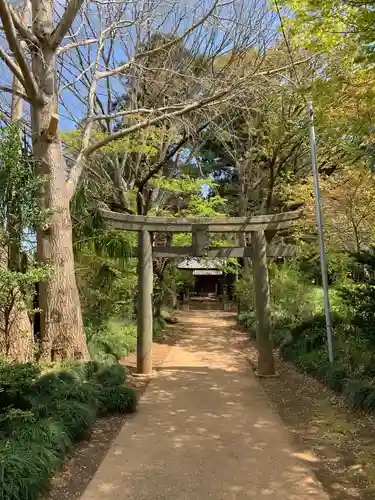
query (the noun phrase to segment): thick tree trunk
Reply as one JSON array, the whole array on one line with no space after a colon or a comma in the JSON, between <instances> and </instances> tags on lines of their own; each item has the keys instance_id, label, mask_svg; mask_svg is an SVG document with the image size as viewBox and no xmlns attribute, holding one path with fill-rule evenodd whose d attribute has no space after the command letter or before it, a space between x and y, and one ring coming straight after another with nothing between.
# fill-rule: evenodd
<instances>
[{"instance_id":1,"label":"thick tree trunk","mask_svg":"<svg viewBox=\"0 0 375 500\"><path fill-rule=\"evenodd\" d=\"M17 292L14 303L7 315L7 324L8 322L7 333L8 339L6 357L9 359L18 363L25 363L33 360L34 354L33 346L34 346L31 324L21 292Z\"/></svg>"},{"instance_id":2,"label":"thick tree trunk","mask_svg":"<svg viewBox=\"0 0 375 500\"><path fill-rule=\"evenodd\" d=\"M5 355L13 361L21 363L33 360L34 351L33 346L34 345L31 324L22 292L19 290L14 290L14 300L12 306L5 311L5 317L0 321L4 322L4 327L2 330L4 334ZM2 260L2 265L7 265L12 271L20 272L21 238L21 230L17 208L11 205L8 214L8 228L10 240L7 259ZM14 76L12 85L14 93L12 97L11 119L13 123L20 124L23 116L23 99L16 93L23 93L24 89L20 81ZM29 1L25 0L22 22L28 26L31 15L31 9ZM20 41L22 46L26 45L25 41Z\"/></svg>"},{"instance_id":3,"label":"thick tree trunk","mask_svg":"<svg viewBox=\"0 0 375 500\"><path fill-rule=\"evenodd\" d=\"M7 307L1 310L0 319L0 356L3 356L12 361L23 363L32 360L33 356L33 340L30 322L22 295L19 289L12 291L13 303ZM4 268L8 267L8 248L5 246L0 246L0 266Z\"/></svg>"},{"instance_id":4,"label":"thick tree trunk","mask_svg":"<svg viewBox=\"0 0 375 500\"><path fill-rule=\"evenodd\" d=\"M48 142L44 136L39 133L34 143L35 156L39 161L39 173L46 177L43 196L44 208L52 213L48 224L37 232L37 253L38 261L51 265L52 275L49 280L39 284L39 305L41 309L41 348L40 355L43 360L80 359L88 359L88 354L83 325L80 302L75 274L72 235L72 227L69 204L69 198L66 190L64 165L62 163L62 151L59 142Z\"/></svg>"},{"instance_id":5,"label":"thick tree trunk","mask_svg":"<svg viewBox=\"0 0 375 500\"><path fill-rule=\"evenodd\" d=\"M39 262L51 264L52 277L39 285L39 293L41 313L41 344L40 357L44 360L79 359L89 359L84 331L79 297L75 274L72 235L72 224L70 214L70 197L67 189L65 164L62 147L57 128L56 59L55 51L46 44L33 52L33 72L37 80L43 103L33 103L32 114L33 152L37 161L38 175L45 179L42 196L43 206L51 215L47 225L37 231L37 255ZM52 27L53 12L51 2L34 0L33 5L33 30L40 40L48 40Z\"/></svg>"}]
</instances>

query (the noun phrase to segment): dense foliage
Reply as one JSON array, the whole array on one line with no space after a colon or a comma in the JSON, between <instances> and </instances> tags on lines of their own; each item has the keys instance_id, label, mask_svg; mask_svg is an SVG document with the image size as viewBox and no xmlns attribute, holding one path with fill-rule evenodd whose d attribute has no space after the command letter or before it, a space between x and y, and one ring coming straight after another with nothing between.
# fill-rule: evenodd
<instances>
[{"instance_id":1,"label":"dense foliage","mask_svg":"<svg viewBox=\"0 0 375 500\"><path fill-rule=\"evenodd\" d=\"M0 366L0 464L1 469L0 496L1 500L35 500L47 488L52 477L62 464L66 454L76 441L87 438L96 419L110 413L124 413L136 411L136 395L134 390L125 386L126 369L117 363L111 365L92 362L86 364L74 363L59 365L42 372L40 367L34 364L23 364L15 365L1 361Z\"/></svg>"},{"instance_id":2,"label":"dense foliage","mask_svg":"<svg viewBox=\"0 0 375 500\"><path fill-rule=\"evenodd\" d=\"M312 282L311 271L306 265L306 260L300 262L301 268L296 265L274 265L271 269L271 288L274 347L278 347L283 358L294 363L298 368L316 377L334 390L342 393L352 407L367 409L375 409L375 341L374 328L375 322L374 303L374 250L370 250L365 257L352 255L348 260L344 279L332 282L330 291L334 334L334 347L335 363L330 365L328 358L326 327L323 305L322 289ZM238 320L248 330L251 337L255 339L255 319L253 310L239 314ZM367 273L362 272L366 264ZM362 273L357 273L361 267Z\"/></svg>"}]
</instances>

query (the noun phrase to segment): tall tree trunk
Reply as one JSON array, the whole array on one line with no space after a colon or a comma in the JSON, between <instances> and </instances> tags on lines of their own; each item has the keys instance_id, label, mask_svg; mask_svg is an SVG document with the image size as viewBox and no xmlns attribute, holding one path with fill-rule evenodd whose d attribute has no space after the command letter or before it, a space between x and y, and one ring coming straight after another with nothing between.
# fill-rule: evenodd
<instances>
[{"instance_id":1,"label":"tall tree trunk","mask_svg":"<svg viewBox=\"0 0 375 500\"><path fill-rule=\"evenodd\" d=\"M0 319L4 327L0 329L4 335L5 355L12 360L20 363L32 360L33 356L33 337L31 324L24 299L21 290L18 289L13 291L14 300L12 305L4 311L4 317ZM10 239L8 249L4 248L1 250L4 254L4 258L1 258L1 265L7 266L12 270L16 272L20 272L21 238L21 229L19 215L15 206L13 202L9 208L7 225ZM23 84L13 75L13 89L11 113L11 122L18 124L21 122L23 114L23 99L16 93L24 93ZM25 0L22 22L27 26L31 16L31 7L29 1ZM25 42L22 40L21 45L26 46Z\"/></svg>"},{"instance_id":2,"label":"tall tree trunk","mask_svg":"<svg viewBox=\"0 0 375 500\"><path fill-rule=\"evenodd\" d=\"M39 285L41 316L41 344L40 357L44 360L77 359L89 359L83 325L81 308L75 274L71 218L70 213L70 197L67 189L65 164L61 142L57 129L56 57L54 49L41 42L41 47L34 51L32 55L33 72L37 80L43 102L33 104L32 111L33 152L37 161L38 175L45 179L42 195L43 206L51 215L47 225L37 231L37 257L40 262L51 264L52 274L51 279ZM45 0L34 0L33 5L33 30L40 40L48 40L52 30L53 11L52 2Z\"/></svg>"}]
</instances>

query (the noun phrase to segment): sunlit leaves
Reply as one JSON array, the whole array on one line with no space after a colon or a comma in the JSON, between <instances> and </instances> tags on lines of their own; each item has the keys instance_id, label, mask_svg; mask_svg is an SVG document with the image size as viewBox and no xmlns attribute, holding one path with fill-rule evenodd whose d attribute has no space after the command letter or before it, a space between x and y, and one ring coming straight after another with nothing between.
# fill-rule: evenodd
<instances>
[{"instance_id":1,"label":"sunlit leaves","mask_svg":"<svg viewBox=\"0 0 375 500\"><path fill-rule=\"evenodd\" d=\"M375 175L365 166L360 164L355 167L343 167L330 176L322 176L320 182L321 196L327 247L333 251L363 251L369 246L374 235L375 219ZM302 235L308 232L315 233L316 229L315 212L315 200L312 176L304 182L296 185L284 185L284 194L291 202L303 204L305 218L300 229Z\"/></svg>"},{"instance_id":2,"label":"sunlit leaves","mask_svg":"<svg viewBox=\"0 0 375 500\"><path fill-rule=\"evenodd\" d=\"M100 154L112 153L110 154L139 153L147 157L151 157L157 153L160 145L166 140L171 138L171 132L167 127L159 126L150 126L145 129L111 142L100 149ZM81 149L82 135L82 130L73 130L62 133L62 138L71 150L77 151ZM108 137L108 133L102 132L98 130L93 130L91 137L92 144Z\"/></svg>"},{"instance_id":3,"label":"sunlit leaves","mask_svg":"<svg viewBox=\"0 0 375 500\"><path fill-rule=\"evenodd\" d=\"M180 194L201 193L205 189L215 185L214 181L210 179L195 178L187 175L182 175L176 178L171 178L159 177L154 179L153 182L154 186L159 187L165 190L175 194Z\"/></svg>"},{"instance_id":4,"label":"sunlit leaves","mask_svg":"<svg viewBox=\"0 0 375 500\"><path fill-rule=\"evenodd\" d=\"M30 154L24 151L17 126L7 126L0 129L0 220L2 228L7 225L7 232L6 237L8 241L11 236L10 232L18 239L22 238L24 230L33 229L43 223L47 218L49 214L43 209L40 203L38 194L44 182L43 177L37 176L35 171L36 167L35 161ZM13 213L13 220L17 227L10 227L9 213Z\"/></svg>"}]
</instances>

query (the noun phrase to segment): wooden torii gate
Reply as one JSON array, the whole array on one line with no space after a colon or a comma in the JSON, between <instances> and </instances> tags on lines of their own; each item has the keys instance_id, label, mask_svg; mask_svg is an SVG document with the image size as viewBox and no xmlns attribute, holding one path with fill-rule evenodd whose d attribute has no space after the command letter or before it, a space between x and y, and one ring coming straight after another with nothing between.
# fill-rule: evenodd
<instances>
[{"instance_id":1,"label":"wooden torii gate","mask_svg":"<svg viewBox=\"0 0 375 500\"><path fill-rule=\"evenodd\" d=\"M255 307L257 326L258 362L258 375L271 375L275 373L271 342L270 305L267 257L289 257L294 255L294 247L290 245L267 245L265 230L276 231L290 227L293 222L300 218L300 212L295 211L269 215L261 215L249 217L217 218L204 218L192 220L178 218L132 215L102 210L101 215L108 227L130 231L137 231L139 235L139 246L134 253L138 258L138 294L137 339L137 373L141 375L152 375L152 365L153 312L152 305L153 281L153 256L160 257L181 258L190 256L216 258L244 257L252 259L255 295ZM209 232L218 233L251 233L251 247L209 247ZM192 232L192 245L188 247L160 246L152 246L151 232L185 233Z\"/></svg>"}]
</instances>

